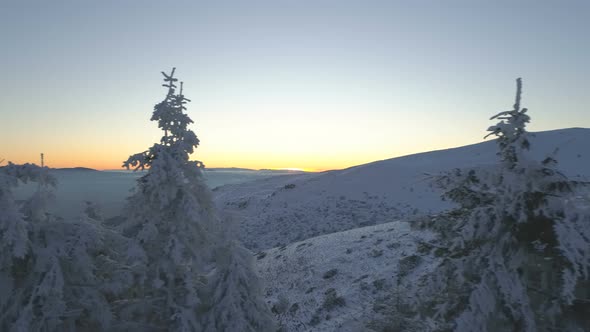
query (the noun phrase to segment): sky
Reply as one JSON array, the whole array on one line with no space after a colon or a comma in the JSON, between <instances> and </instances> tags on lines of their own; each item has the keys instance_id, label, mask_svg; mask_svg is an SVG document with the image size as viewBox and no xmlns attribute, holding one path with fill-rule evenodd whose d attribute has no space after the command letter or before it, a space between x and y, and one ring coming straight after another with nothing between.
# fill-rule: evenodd
<instances>
[{"instance_id":1,"label":"sky","mask_svg":"<svg viewBox=\"0 0 590 332\"><path fill-rule=\"evenodd\" d=\"M39 163L39 153L44 152L47 166L117 169L129 155L146 150L163 135L155 122L149 122L154 105L165 97L161 73L174 67L189 99L188 114L195 122L191 127L202 142L191 158L203 161L207 167L294 168L309 170L340 169L381 159L481 142L495 113L510 109L514 101L515 78L523 77L523 106L528 108L532 120L528 130L537 131L573 127L590 127L590 39L590 1L347 1L343 0L241 1L0 1L0 134L0 160Z\"/></svg>"}]
</instances>

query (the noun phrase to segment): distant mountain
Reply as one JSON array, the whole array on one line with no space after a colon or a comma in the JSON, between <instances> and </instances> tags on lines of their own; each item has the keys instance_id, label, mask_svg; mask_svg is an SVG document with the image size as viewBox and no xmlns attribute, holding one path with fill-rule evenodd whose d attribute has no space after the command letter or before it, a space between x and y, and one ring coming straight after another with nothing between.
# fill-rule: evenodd
<instances>
[{"instance_id":1,"label":"distant mountain","mask_svg":"<svg viewBox=\"0 0 590 332\"><path fill-rule=\"evenodd\" d=\"M269 172L286 173L310 173L302 170L290 169L260 169L259 171Z\"/></svg>"},{"instance_id":2,"label":"distant mountain","mask_svg":"<svg viewBox=\"0 0 590 332\"><path fill-rule=\"evenodd\" d=\"M54 171L80 171L84 172L89 171L96 172L100 172L100 171L95 169L83 167L74 167L70 168L52 168L49 170Z\"/></svg>"},{"instance_id":3,"label":"distant mountain","mask_svg":"<svg viewBox=\"0 0 590 332\"><path fill-rule=\"evenodd\" d=\"M207 167L203 170L208 171L250 171L254 172L257 171L257 170L245 168L234 167L216 168L209 168Z\"/></svg>"},{"instance_id":4,"label":"distant mountain","mask_svg":"<svg viewBox=\"0 0 590 332\"><path fill-rule=\"evenodd\" d=\"M208 171L239 171L260 172L267 172L286 173L304 173L304 171L297 170L281 169L251 169L247 168L231 167L226 167L224 168L206 168L203 170Z\"/></svg>"}]
</instances>

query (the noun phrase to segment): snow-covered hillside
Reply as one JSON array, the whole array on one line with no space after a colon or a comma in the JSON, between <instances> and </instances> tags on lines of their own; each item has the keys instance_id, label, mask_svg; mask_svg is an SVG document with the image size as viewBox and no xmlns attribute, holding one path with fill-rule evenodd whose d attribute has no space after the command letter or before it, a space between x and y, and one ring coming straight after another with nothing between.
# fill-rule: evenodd
<instances>
[{"instance_id":1,"label":"snow-covered hillside","mask_svg":"<svg viewBox=\"0 0 590 332\"><path fill-rule=\"evenodd\" d=\"M407 222L391 222L384 224L365 227L333 234L325 235L262 252L257 254L258 267L266 289L266 299L281 324L288 331L363 331L388 310L394 298L396 290L417 287L420 276L431 273L436 266L436 260L432 257L420 252L420 243L425 243L434 237L432 233L412 230Z\"/></svg>"},{"instance_id":2,"label":"snow-covered hillside","mask_svg":"<svg viewBox=\"0 0 590 332\"><path fill-rule=\"evenodd\" d=\"M365 226L384 223L408 217L433 213L449 208L449 203L440 200L440 192L431 185L431 176L450 169L489 165L498 162L496 143L492 141L456 148L423 153L375 162L343 170L292 176L279 176L252 182L220 187L215 192L216 203L235 220L239 220L241 239L247 247L256 250L272 248L317 236ZM535 133L531 141L531 155L539 160L558 149L557 156L559 168L571 178L590 177L590 128L572 128Z\"/></svg>"},{"instance_id":3,"label":"snow-covered hillside","mask_svg":"<svg viewBox=\"0 0 590 332\"><path fill-rule=\"evenodd\" d=\"M414 301L412 294L426 285L427 277L435 272L441 261L437 256L435 234L410 227L417 220L430 220L436 213L450 206L439 198L440 193L429 183L432 176L450 169L492 165L498 162L496 142L485 142L458 148L424 153L376 162L339 171L291 176L280 176L237 185L226 185L215 190L217 203L240 222L242 240L255 251L259 272L265 286L266 299L281 325L288 331L379 331L393 327L403 330L405 304ZM590 150L585 146L590 140L590 129L575 128L537 133L531 141L533 158L541 159L558 149L559 168L570 177L578 179L590 177ZM423 321L423 330L429 330L431 321ZM426 218L418 217L430 213Z\"/></svg>"}]
</instances>

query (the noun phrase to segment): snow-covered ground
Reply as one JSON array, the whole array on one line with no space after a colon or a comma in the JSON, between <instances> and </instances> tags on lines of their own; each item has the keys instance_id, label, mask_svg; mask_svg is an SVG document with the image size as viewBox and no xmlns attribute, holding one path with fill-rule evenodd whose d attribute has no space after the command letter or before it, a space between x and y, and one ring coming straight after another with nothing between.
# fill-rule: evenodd
<instances>
[{"instance_id":1,"label":"snow-covered ground","mask_svg":"<svg viewBox=\"0 0 590 332\"><path fill-rule=\"evenodd\" d=\"M256 256L260 273L264 281L267 301L281 324L289 331L363 331L373 318L381 313L380 305L389 304L397 288L417 287L416 281L422 275L432 272L437 263L431 256L418 253L418 245L433 238L432 233L412 231L408 222L393 222L325 235L260 252Z\"/></svg>"},{"instance_id":2,"label":"snow-covered ground","mask_svg":"<svg viewBox=\"0 0 590 332\"><path fill-rule=\"evenodd\" d=\"M257 181L223 186L214 191L217 205L240 224L240 238L246 246L253 250L267 249L318 236L370 225L385 223L410 217L435 213L450 207L449 203L441 200L439 191L432 184L432 176L454 168L465 168L488 165L498 162L497 147L494 141L490 141L463 147L417 154L370 163L343 170L287 176L272 177ZM531 140L531 153L534 158L541 160L558 149L559 169L572 178L590 177L590 129L574 128L536 133Z\"/></svg>"}]
</instances>

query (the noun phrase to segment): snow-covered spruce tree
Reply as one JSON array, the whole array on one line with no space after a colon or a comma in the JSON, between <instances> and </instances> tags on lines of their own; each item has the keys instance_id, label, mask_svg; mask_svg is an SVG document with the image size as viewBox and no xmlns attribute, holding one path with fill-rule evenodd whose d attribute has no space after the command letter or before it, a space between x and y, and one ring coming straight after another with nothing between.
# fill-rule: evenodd
<instances>
[{"instance_id":1,"label":"snow-covered spruce tree","mask_svg":"<svg viewBox=\"0 0 590 332\"><path fill-rule=\"evenodd\" d=\"M516 79L517 87L515 102L512 110L501 112L490 118L490 120L497 119L502 120L495 125L488 128L489 134L484 137L486 138L493 135L497 136L497 142L500 150L499 155L507 168L512 169L517 166L522 159L526 158L525 151L529 150L530 144L528 137L528 133L525 128L527 123L530 121L530 118L526 113L528 109L520 107L522 91L522 78Z\"/></svg>"},{"instance_id":2,"label":"snow-covered spruce tree","mask_svg":"<svg viewBox=\"0 0 590 332\"><path fill-rule=\"evenodd\" d=\"M532 160L526 153L530 146L525 128L529 118L520 107L521 82L518 78L516 101L513 110L492 117L501 121L488 129L492 134L496 135L502 163L494 168L481 168L464 171L457 170L440 177L439 182L446 190L444 196L459 204L460 208L440 217L429 225L441 234L437 255L443 256L439 271L431 276L429 281L422 289L422 299L438 294L432 300L422 302L422 313L437 318L439 330L470 331L586 331L590 326L587 313L590 308L589 274L590 270L590 211L584 208L576 193L585 183L572 181L557 170L555 157L549 157L542 161Z\"/></svg>"},{"instance_id":3,"label":"snow-covered spruce tree","mask_svg":"<svg viewBox=\"0 0 590 332\"><path fill-rule=\"evenodd\" d=\"M64 221L47 213L46 208L50 193L49 187L55 186L55 179L47 173L47 168L29 164L18 165L10 164L0 170L0 331L66 331L107 329L111 320L110 306L106 297L125 287L118 264L113 264L110 249L116 247L114 243L104 244L101 227L91 225L84 220L74 221ZM28 199L21 203L16 203L11 191L20 182L37 182L39 186L36 192ZM100 274L102 270L119 278L102 278Z\"/></svg>"},{"instance_id":4,"label":"snow-covered spruce tree","mask_svg":"<svg viewBox=\"0 0 590 332\"><path fill-rule=\"evenodd\" d=\"M136 240L128 249L128 258L138 261L144 267L137 277L138 286L135 293L120 312L120 320L128 322L126 328L131 329L179 331L264 331L273 329L273 321L263 301L250 257L228 235L228 231L215 211L210 192L202 177L202 162L189 160L189 156L199 144L198 137L187 126L193 122L185 112L185 105L189 100L184 97L181 84L178 92L173 68L170 75L163 73L167 93L163 101L155 106L152 118L164 132L161 141L144 152L132 156L123 163L124 167L144 170L148 172L138 180L135 192L129 199L125 214L125 221L119 225L124 235Z\"/></svg>"}]
</instances>

